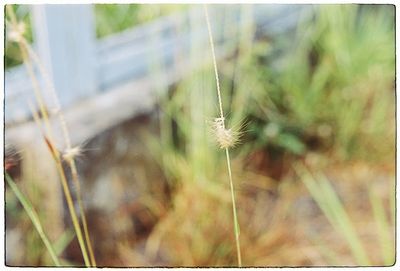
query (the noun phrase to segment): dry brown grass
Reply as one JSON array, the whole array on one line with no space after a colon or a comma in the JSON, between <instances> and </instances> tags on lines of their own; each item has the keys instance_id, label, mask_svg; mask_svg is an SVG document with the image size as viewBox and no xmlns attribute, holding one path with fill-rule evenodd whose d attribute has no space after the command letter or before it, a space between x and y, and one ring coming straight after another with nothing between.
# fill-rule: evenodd
<instances>
[{"instance_id":1,"label":"dry brown grass","mask_svg":"<svg viewBox=\"0 0 400 271\"><path fill-rule=\"evenodd\" d=\"M287 174L285 180L278 182L264 176L255 177L254 173L236 170L241 182L237 200L241 207L238 213L243 252L244 266L316 266L339 265L357 265L345 241L331 226L295 174ZM216 197L209 193L200 185L188 182L175 191L171 209L155 228L147 241L154 255L161 254L170 266L235 266L236 262L235 256L234 237L231 231L229 212L229 197ZM332 182L340 198L341 198L373 265L383 265L380 247L376 245L379 239L368 198L367 184L375 185L380 198L385 202L385 210L390 214L390 198L393 186L393 173L364 163L357 163L348 165L334 165L325 168L324 172ZM229 193L228 187L219 184L220 194ZM259 182L256 189L253 182ZM259 183L264 183L263 189ZM393 218L390 222L393 228Z\"/></svg>"}]
</instances>

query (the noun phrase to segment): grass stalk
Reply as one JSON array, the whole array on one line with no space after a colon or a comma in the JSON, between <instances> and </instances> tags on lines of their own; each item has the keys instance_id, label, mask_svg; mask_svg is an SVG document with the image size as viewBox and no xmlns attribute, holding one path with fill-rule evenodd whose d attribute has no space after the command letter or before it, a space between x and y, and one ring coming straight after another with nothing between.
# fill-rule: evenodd
<instances>
[{"instance_id":1,"label":"grass stalk","mask_svg":"<svg viewBox=\"0 0 400 271\"><path fill-rule=\"evenodd\" d=\"M232 206L234 225L235 235L238 264L240 268L242 265L241 257L240 242L240 237L239 239L240 233L240 229L237 216L234 190L230 162L229 148L225 148L226 155L227 161L228 172L229 174L230 186L232 202Z\"/></svg>"},{"instance_id":2,"label":"grass stalk","mask_svg":"<svg viewBox=\"0 0 400 271\"><path fill-rule=\"evenodd\" d=\"M225 146L225 150L228 172L230 185L232 204L233 219L236 244L237 255L238 265L240 268L242 265L240 243L239 235L240 235L239 225L237 215L234 188L230 161L229 148ZM221 122L223 130L225 128L225 120L223 110L221 94L219 79L217 66L214 45L210 23L207 7L205 4L204 8L207 25L212 55L213 64L214 68L216 82L218 99L220 115Z\"/></svg>"},{"instance_id":3,"label":"grass stalk","mask_svg":"<svg viewBox=\"0 0 400 271\"><path fill-rule=\"evenodd\" d=\"M61 109L61 106L56 92L53 84L46 69L36 53L32 49L25 39L21 40L29 55L37 65L41 74L46 82L53 100L62 131L66 148L66 150L72 149L72 146L66 121ZM71 159L66 159L67 163L71 170L72 180L74 183L76 190L76 196L80 212L82 219L82 223L86 244L88 248L91 264L94 267L96 267L96 262L93 251L89 234L86 217L83 206L82 200L82 196L79 178L74 157L71 157Z\"/></svg>"},{"instance_id":4,"label":"grass stalk","mask_svg":"<svg viewBox=\"0 0 400 271\"><path fill-rule=\"evenodd\" d=\"M333 188L327 179L321 175L319 177L319 183L315 180L313 176L308 172L304 166L296 165L295 169L298 174L313 198L336 231L344 237L358 265L365 266L370 266L370 261L365 250L351 221L348 214Z\"/></svg>"},{"instance_id":5,"label":"grass stalk","mask_svg":"<svg viewBox=\"0 0 400 271\"><path fill-rule=\"evenodd\" d=\"M84 210L83 204L80 196L81 194L80 184L78 175L75 163L74 161L70 161L72 162L68 162L71 169L72 177L72 179L76 186L76 191L78 204L82 220L82 224L84 233L85 240L88 248L90 260L93 267L96 267L96 262L93 250L87 224L86 216Z\"/></svg>"},{"instance_id":6,"label":"grass stalk","mask_svg":"<svg viewBox=\"0 0 400 271\"><path fill-rule=\"evenodd\" d=\"M79 178L74 157L71 157L71 159L66 159L67 163L71 170L72 180L76 188L76 196L80 212L82 219L82 224L84 232L85 240L88 248L90 260L93 267L96 267L96 262L93 251L89 234L86 217L83 206L82 200L82 196ZM36 54L25 41L26 47L31 56L35 61L38 66L41 73L44 77L51 91L53 98L53 100L56 106L56 110L61 126L62 132L67 150L72 149L72 146L65 118L61 110L60 104L52 83L45 69L40 60Z\"/></svg>"},{"instance_id":7,"label":"grass stalk","mask_svg":"<svg viewBox=\"0 0 400 271\"><path fill-rule=\"evenodd\" d=\"M25 197L11 177L5 172L6 181L7 183L22 205L27 214L39 235L54 263L57 267L61 266L60 262L52 245L50 241L46 235L44 231L38 215L34 209L30 201Z\"/></svg>"},{"instance_id":8,"label":"grass stalk","mask_svg":"<svg viewBox=\"0 0 400 271\"><path fill-rule=\"evenodd\" d=\"M68 185L66 175L62 163L60 154L56 148L55 148L54 144L51 140L47 138L43 131L42 131L45 142L56 164L56 167L60 177L65 197L66 197L68 207L72 221L77 237L85 264L88 268L90 266L90 262L87 253L80 226L78 217L77 217L72 198L70 190ZM38 127L41 127L40 121L41 121L38 115L35 111L32 111L33 117Z\"/></svg>"},{"instance_id":9,"label":"grass stalk","mask_svg":"<svg viewBox=\"0 0 400 271\"><path fill-rule=\"evenodd\" d=\"M394 261L394 257L393 244L390 232L391 232L390 226L387 219L382 201L372 187L369 187L369 194L370 202L378 232L381 249L382 256L384 264L388 266L392 265Z\"/></svg>"},{"instance_id":10,"label":"grass stalk","mask_svg":"<svg viewBox=\"0 0 400 271\"><path fill-rule=\"evenodd\" d=\"M75 211L70 190L68 186L66 175L63 167L60 153L55 146L48 113L44 105L44 100L41 94L38 82L34 73L33 67L29 57L28 52L32 52L32 51L29 45L26 41L21 33L19 38L16 41L20 49L23 61L33 84L36 102L38 103L40 112L47 132L43 134L45 142L51 153L56 163L57 170L60 176L63 189L67 202L71 217L77 236L84 260L86 266L94 266L96 263L90 263L83 238L78 218ZM10 17L13 28L17 30L18 22L12 9L11 5L7 5L7 12ZM60 121L63 128L64 135L68 146L69 140L68 135L67 137L65 121L61 115ZM39 116L33 111L33 116L39 128L42 127ZM56 104L59 104L57 99L55 98ZM81 203L80 205L81 211L83 210ZM37 65L42 69L41 65ZM55 92L53 98L56 97ZM90 246L90 242L86 243ZM46 78L46 73L43 74ZM86 223L83 223L85 228ZM84 235L87 236L88 241L88 234ZM82 212L82 213L84 217L84 212ZM87 233L87 226L86 231Z\"/></svg>"}]
</instances>

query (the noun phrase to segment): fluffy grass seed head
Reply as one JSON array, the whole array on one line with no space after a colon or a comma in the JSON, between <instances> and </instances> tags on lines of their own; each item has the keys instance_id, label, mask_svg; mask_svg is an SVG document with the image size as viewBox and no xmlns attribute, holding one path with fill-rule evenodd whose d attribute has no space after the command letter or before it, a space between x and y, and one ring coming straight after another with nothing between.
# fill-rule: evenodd
<instances>
[{"instance_id":1,"label":"fluffy grass seed head","mask_svg":"<svg viewBox=\"0 0 400 271\"><path fill-rule=\"evenodd\" d=\"M231 148L238 144L240 137L240 133L231 129L229 129L225 128L224 120L226 120L222 117L218 117L220 118L215 118L213 122L212 123L212 129L216 140L221 149L227 148Z\"/></svg>"},{"instance_id":2,"label":"fluffy grass seed head","mask_svg":"<svg viewBox=\"0 0 400 271\"><path fill-rule=\"evenodd\" d=\"M26 30L26 27L24 23L23 22L19 22L18 24L14 26L9 30L8 37L11 41L18 42L20 42L21 41Z\"/></svg>"},{"instance_id":3,"label":"fluffy grass seed head","mask_svg":"<svg viewBox=\"0 0 400 271\"><path fill-rule=\"evenodd\" d=\"M78 146L77 147L73 147L65 150L63 154L62 155L63 159L68 162L72 162L75 158L79 157L82 153L82 149Z\"/></svg>"}]
</instances>

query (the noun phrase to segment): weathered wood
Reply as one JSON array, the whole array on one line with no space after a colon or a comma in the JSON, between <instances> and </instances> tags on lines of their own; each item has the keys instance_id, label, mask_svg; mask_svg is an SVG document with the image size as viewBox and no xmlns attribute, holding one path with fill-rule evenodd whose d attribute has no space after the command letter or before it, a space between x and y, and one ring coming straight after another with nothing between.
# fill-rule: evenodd
<instances>
[{"instance_id":1,"label":"weathered wood","mask_svg":"<svg viewBox=\"0 0 400 271\"><path fill-rule=\"evenodd\" d=\"M55 87L64 108L69 106L85 97L96 95L100 92L112 91L119 85L123 84L149 76L151 68L151 56L154 49L158 50L160 59L169 67L174 65L177 52L182 57L189 56L191 43L196 43L200 47L207 48L207 35L206 28L199 28L195 33L188 28L189 22L195 22L204 23L203 5L195 5L189 11L164 17L140 26L124 31L94 42L94 31L88 22L93 15L89 11L90 6L72 5L65 6L59 5L44 6L35 6L37 15L44 11L44 17L36 22L37 33L35 38L38 42L40 55L53 76ZM29 78L23 68L17 67L5 73L5 88L6 100L5 111L6 123L19 122L26 120L31 114L26 104L26 98L31 96L33 91ZM254 21L258 31L270 35L276 35L296 26L297 21L302 11L311 10L310 6L294 5L254 5ZM220 45L235 45L237 40L236 32L228 30L246 22L241 21L240 12L241 5L210 5L210 16L216 43ZM159 41L155 46L151 43L155 35ZM180 30L179 35L174 31L178 25ZM50 36L45 33L54 33L49 42ZM52 49L46 52L46 46ZM76 12L75 8L82 11ZM69 23L72 19L73 24Z\"/></svg>"},{"instance_id":2,"label":"weathered wood","mask_svg":"<svg viewBox=\"0 0 400 271\"><path fill-rule=\"evenodd\" d=\"M111 126L140 114L144 114L153 110L157 99L155 96L160 94L157 90L158 82L151 79L163 76L165 85L169 86L177 82L183 78L194 69L199 68L199 66L193 67L191 59L186 59L180 58L181 62L176 64L173 69L169 69L166 71L158 71L160 75L154 74L139 80L127 83L123 85L117 86L111 91L96 95L96 96L76 103L63 111L67 123L69 128L72 144L77 145L87 140ZM34 120L29 122L5 129L5 133L6 141L16 145L23 145L34 142L38 140L42 140L42 136ZM56 139L62 139L61 129L56 129L59 125L59 121L56 115L53 115L51 119L52 128L54 127ZM218 54L219 58L224 58L233 53L232 49L217 47ZM211 59L206 59L200 56L195 65L200 65L210 64ZM64 146L63 141L58 141L58 148Z\"/></svg>"},{"instance_id":3,"label":"weathered wood","mask_svg":"<svg viewBox=\"0 0 400 271\"><path fill-rule=\"evenodd\" d=\"M86 99L80 99L64 109L66 119L71 131L72 140L74 144L79 144L112 125L144 112L151 110L156 100L154 89L160 88L159 82L154 82L154 78L161 78L164 85L160 87L165 89L187 74L192 69L191 65L203 65L208 58L203 58L199 52L198 61L192 62L187 59L190 54L191 44L196 44L196 48L208 48L206 29L201 27L188 28L182 33L174 34L172 29L185 28L182 24L203 25L203 19L202 7L197 6L186 13L162 18L156 21L105 39L98 42L97 54L102 56L96 72L99 76L98 81L104 84L105 92L97 93ZM264 30L270 33L274 32L273 28L277 28L283 31L295 26L296 20L286 23L291 18L298 17L301 10L307 6L261 5L253 8L253 19L258 20L257 27L271 25L275 26ZM222 59L231 54L235 48L238 39L236 31L228 30L234 26L229 24L229 20L238 21L236 10L242 6L234 5L228 10L212 6L210 16L215 19L217 14L222 15L220 21L213 19L216 26L212 28L218 35L216 45L217 58ZM6 119L11 110L17 105L22 109L29 110L25 100L31 93L27 94L29 82L24 71L19 67L6 77ZM17 144L35 141L40 138L39 131L35 124L31 121L24 124L6 126L6 141ZM152 67L155 54L163 67L155 77ZM53 126L59 125L58 120L53 120ZM221 25L225 25L228 29L222 30ZM59 147L63 148L63 143L59 142ZM114 76L115 83L110 80ZM122 58L126 52L126 59ZM60 134L56 138L63 138Z\"/></svg>"},{"instance_id":4,"label":"weathered wood","mask_svg":"<svg viewBox=\"0 0 400 271\"><path fill-rule=\"evenodd\" d=\"M97 90L95 69L96 65L96 56L93 52L95 51L95 31L93 20L92 5L33 5L32 8L34 37L36 50L40 59L46 68L57 92L60 102L62 106L67 106L82 98L95 95Z\"/></svg>"}]
</instances>

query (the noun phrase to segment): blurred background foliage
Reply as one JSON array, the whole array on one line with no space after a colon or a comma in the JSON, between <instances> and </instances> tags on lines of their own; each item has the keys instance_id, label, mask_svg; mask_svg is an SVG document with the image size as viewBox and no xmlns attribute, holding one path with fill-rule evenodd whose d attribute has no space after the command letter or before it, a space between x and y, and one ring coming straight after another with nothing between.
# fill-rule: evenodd
<instances>
[{"instance_id":1,"label":"blurred background foliage","mask_svg":"<svg viewBox=\"0 0 400 271\"><path fill-rule=\"evenodd\" d=\"M290 247L297 251L304 249L301 244L306 239L313 240L328 264L372 265L382 261L372 257L373 244L357 241L363 226L372 222L386 225L376 241L387 247L392 234L394 213L384 218L373 218L370 214L371 208L375 210L382 205L371 198L372 206L359 208L347 204L361 201L360 191L375 189L377 178L374 167L390 168L386 181L386 207L393 205L393 182L394 156L395 113L394 94L394 6L329 5L315 7L312 22L306 21L290 33L272 40L267 37L255 39L255 29L250 25L243 25L237 31L241 37L235 57L219 65L224 106L228 116L229 127L242 125L241 145L234 149L234 174L238 189L244 259L253 259L247 264L276 265L317 264L309 259L296 258ZM172 258L180 265L235 264L233 243L226 243L218 238L227 235L226 222L210 219L209 209L223 220L229 221L229 191L225 179L223 154L213 145L208 123L218 112L211 64L187 77L165 96L160 109L161 144L156 137L152 149L174 188L172 211L156 228L149 243L150 247L162 244L175 252L174 240L181 240L181 245ZM299 217L293 221L294 210L303 213L304 209L321 209L338 233L340 241L328 241L330 233L313 233L310 223L321 224L320 215ZM296 180L303 181L316 205L306 206L289 198L300 189ZM292 235L288 226L288 222L306 224L305 236ZM317 175L316 185L312 184L313 177L305 169L293 171L293 167L303 160ZM385 264L393 263L393 249L384 251ZM343 258L342 242L347 243L352 260ZM339 181L350 182L347 192L340 192L337 187L344 185ZM243 6L242 16L251 16L253 8ZM263 196L273 202L263 202L261 194L267 191L275 196ZM365 178L364 183L354 171L361 168ZM339 225L336 223L343 215L352 217ZM202 49L193 45L192 57ZM178 257L192 250L191 257ZM275 250L276 258L270 256L271 250ZM250 192L254 187L259 189L258 193ZM275 228L278 224L283 227L281 231ZM178 229L187 229L187 235ZM265 243L254 241L264 239ZM333 181L335 189L329 185ZM267 219L275 221L268 224Z\"/></svg>"},{"instance_id":2,"label":"blurred background foliage","mask_svg":"<svg viewBox=\"0 0 400 271\"><path fill-rule=\"evenodd\" d=\"M394 5L315 5L312 19L303 22L290 32L274 38L257 36L253 24L240 25L236 30L240 40L234 55L219 65L224 108L228 119L228 126L241 127L241 144L233 150L233 174L237 189L239 219L244 264L252 266L345 265L391 265L394 261L394 224L395 96L395 48ZM226 176L224 155L213 142L209 122L218 114L214 79L211 63L205 67L199 68L168 90L160 83L157 111L159 133L146 133L146 145L166 179L170 195L168 204L150 196L145 198L149 206L164 206L163 212L154 213L159 219L144 242L145 258L133 252L134 248L125 245L118 250L126 265L219 266L233 266L236 262L232 230L229 188ZM187 5L95 5L96 35L101 38L170 13L187 9ZM20 63L19 54L13 46L6 42L6 69ZM7 211L15 220L27 221L15 209L18 202L10 195L6 193ZM194 62L199 55L211 59L211 52L192 43L190 57ZM15 6L16 14L29 25L29 14L24 6ZM27 242L27 249L38 246L39 239L31 228L31 237ZM253 6L242 5L242 15L252 19ZM44 250L39 255L30 254L28 261L33 265ZM59 242L63 248L71 240L65 237ZM163 67L161 63L154 63L154 74ZM27 38L32 41L32 33L28 31Z\"/></svg>"},{"instance_id":3,"label":"blurred background foliage","mask_svg":"<svg viewBox=\"0 0 400 271\"><path fill-rule=\"evenodd\" d=\"M33 42L33 35L31 27L31 18L29 9L29 5L11 5L19 21L22 21L25 25L25 36L27 40L31 43ZM5 40L5 60L4 58L5 65L5 69L7 69L18 65L22 63L22 60L19 49L17 44L6 39ZM6 21L4 25L7 25ZM6 31L8 30L6 27Z\"/></svg>"},{"instance_id":4,"label":"blurred background foliage","mask_svg":"<svg viewBox=\"0 0 400 271\"><path fill-rule=\"evenodd\" d=\"M295 42L285 55L278 69L273 69L270 64L252 73L263 88L255 91L261 95L253 100L259 106L250 106L253 110L250 114L252 126L251 133L258 148L267 145L275 146L296 154L304 154L306 150L317 148L333 151L338 157L345 159L354 157L371 159L378 158L394 149L394 111L388 108L394 108L393 76L395 62L394 55L394 38L393 11L392 7L348 6L321 6L315 18L315 24L300 25ZM384 137L384 142L392 142L382 147L381 141Z\"/></svg>"},{"instance_id":5,"label":"blurred background foliage","mask_svg":"<svg viewBox=\"0 0 400 271\"><path fill-rule=\"evenodd\" d=\"M150 4L146 5L134 4L117 5L101 4L97 4L95 7L96 33L98 38L101 38L111 34L119 32L138 24L144 23L152 20L158 17L168 15L174 12L182 11L188 8L188 5L158 5Z\"/></svg>"},{"instance_id":6,"label":"blurred background foliage","mask_svg":"<svg viewBox=\"0 0 400 271\"><path fill-rule=\"evenodd\" d=\"M313 19L298 25L295 31L274 39L266 37L255 39L255 29L250 25L243 25L237 31L241 37L235 57L219 65L225 112L228 112L228 127L242 126L241 145L233 150L234 176L239 197L238 203L244 257L250 265L314 265L318 262L296 254L303 250L304 240L312 240L313 246L322 255L321 265L356 265L393 264L393 243L388 239L393 238L393 211L380 218L370 213L384 205L392 211L394 191L393 183L395 118L394 79L395 56L394 51L394 6L342 5L315 6ZM229 192L225 176L223 152L219 152L213 144L208 123L218 113L214 81L211 64L187 77L168 93L161 102L160 115L161 144L155 137L152 150L167 175L174 192L172 210L156 228L148 244L151 250L165 246L177 265L202 265L235 264L233 244L222 240L229 230L229 205ZM373 238L388 250L375 252L384 257L379 260L373 256L374 244L357 239L363 235L363 227L373 222L385 229ZM306 203L302 201L299 181L307 187L313 201ZM319 209L336 230L328 233L321 224ZM243 6L242 16L251 16L253 8ZM389 169L383 182L379 173L381 167ZM306 229L291 229L290 223L304 224ZM385 183L386 192L376 190L379 182ZM192 57L202 50L193 44ZM373 193L387 194L377 202ZM308 166L316 177L302 167L302 162ZM220 219L211 219L210 209ZM361 198L370 202L362 207ZM294 200L292 192L301 198ZM314 226L325 230L316 232ZM179 246L172 240L180 240ZM265 191L271 195L261 196Z\"/></svg>"},{"instance_id":7,"label":"blurred background foliage","mask_svg":"<svg viewBox=\"0 0 400 271\"><path fill-rule=\"evenodd\" d=\"M187 9L188 5L158 5L150 4L146 5L134 4L122 4L118 5L102 4L94 4L94 10L96 33L96 38L102 38L128 29L136 25L150 21L158 17L166 15L183 10ZM27 27L26 30L26 37L29 42L33 43L33 33L31 27L31 18L28 5L19 5L13 5L13 9L18 19L24 22ZM5 49L5 69L13 67L22 63L18 48L16 44L6 40Z\"/></svg>"}]
</instances>

